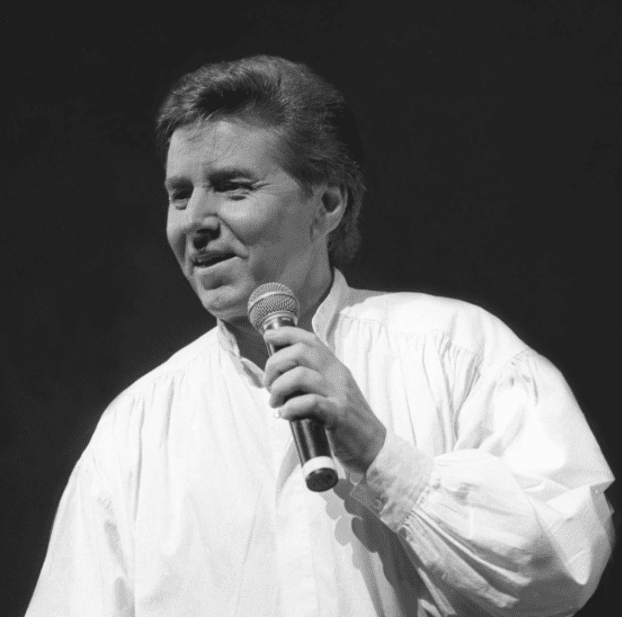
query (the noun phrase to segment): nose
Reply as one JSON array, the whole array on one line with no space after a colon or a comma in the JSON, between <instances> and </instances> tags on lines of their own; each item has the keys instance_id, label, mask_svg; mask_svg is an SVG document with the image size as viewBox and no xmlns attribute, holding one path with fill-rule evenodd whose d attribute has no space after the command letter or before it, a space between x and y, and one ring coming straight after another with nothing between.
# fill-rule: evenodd
<instances>
[{"instance_id":1,"label":"nose","mask_svg":"<svg viewBox=\"0 0 622 617\"><path fill-rule=\"evenodd\" d=\"M218 216L218 201L213 192L205 188L199 187L194 189L184 211L183 232L196 244L198 242L206 242L211 237L217 235L220 227Z\"/></svg>"}]
</instances>

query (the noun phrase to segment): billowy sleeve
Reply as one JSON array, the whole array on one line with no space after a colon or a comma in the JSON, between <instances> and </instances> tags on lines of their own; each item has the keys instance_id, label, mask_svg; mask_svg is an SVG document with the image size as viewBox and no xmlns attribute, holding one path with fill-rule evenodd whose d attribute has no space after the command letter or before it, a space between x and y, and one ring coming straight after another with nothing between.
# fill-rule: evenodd
<instances>
[{"instance_id":1,"label":"billowy sleeve","mask_svg":"<svg viewBox=\"0 0 622 617\"><path fill-rule=\"evenodd\" d=\"M614 480L597 443L564 378L550 362L529 349L517 355L491 375L482 376L465 395L455 418L456 442L451 452L433 456L390 432L384 446L352 494L398 535L415 567L445 613L536 616L572 615L587 601L597 585L612 548L611 510L603 491Z\"/></svg>"},{"instance_id":2,"label":"billowy sleeve","mask_svg":"<svg viewBox=\"0 0 622 617\"><path fill-rule=\"evenodd\" d=\"M128 617L134 615L131 573L130 552L123 549L128 542L126 530L121 524L103 475L97 463L91 443L74 468L58 507L45 561L25 617Z\"/></svg>"}]
</instances>

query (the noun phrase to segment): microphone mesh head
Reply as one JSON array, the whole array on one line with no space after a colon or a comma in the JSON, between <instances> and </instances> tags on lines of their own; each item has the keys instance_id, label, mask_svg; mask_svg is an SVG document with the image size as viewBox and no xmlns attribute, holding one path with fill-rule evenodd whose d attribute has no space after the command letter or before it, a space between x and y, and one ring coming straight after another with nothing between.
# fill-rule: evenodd
<instances>
[{"instance_id":1,"label":"microphone mesh head","mask_svg":"<svg viewBox=\"0 0 622 617\"><path fill-rule=\"evenodd\" d=\"M299 304L293 292L287 286L274 282L261 285L254 290L249 299L247 308L249 320L255 329L259 329L266 318L273 313L280 313L285 312L290 314L296 323L299 311Z\"/></svg>"}]
</instances>

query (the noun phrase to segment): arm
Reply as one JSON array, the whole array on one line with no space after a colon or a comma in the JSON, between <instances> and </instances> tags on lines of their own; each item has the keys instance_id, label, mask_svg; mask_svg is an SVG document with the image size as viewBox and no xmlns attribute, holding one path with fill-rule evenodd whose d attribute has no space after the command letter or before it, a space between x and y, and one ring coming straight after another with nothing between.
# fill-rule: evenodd
<instances>
[{"instance_id":1,"label":"arm","mask_svg":"<svg viewBox=\"0 0 622 617\"><path fill-rule=\"evenodd\" d=\"M389 432L372 464L340 457L346 467L365 476L352 493L397 534L422 578L435 588L438 601L466 613L483 612L494 615L570 615L583 605L594 589L610 553L609 509L602 490L613 480L598 447L562 376L545 359L527 351L492 375L480 379L458 409L457 442L452 452L433 457ZM349 410L357 396L339 367L304 332L285 355L266 370L266 381L272 386L273 404L278 407L293 387L310 393L306 401L325 422L333 445L342 433L348 438L338 442L334 452L355 454L357 434L361 438L360 452L374 451L364 439L369 430L357 431L357 420L347 425L343 419L365 417L367 402L359 401L359 411ZM291 407L286 403L280 415L289 418L304 414L304 395ZM345 388L352 390L348 396L336 392ZM297 366L298 376L288 368Z\"/></svg>"},{"instance_id":2,"label":"arm","mask_svg":"<svg viewBox=\"0 0 622 617\"><path fill-rule=\"evenodd\" d=\"M91 450L87 448L73 471L58 508L45 561L25 617L128 617L134 614L130 576L130 566L122 548L124 535L116 520L110 496L100 475Z\"/></svg>"}]
</instances>

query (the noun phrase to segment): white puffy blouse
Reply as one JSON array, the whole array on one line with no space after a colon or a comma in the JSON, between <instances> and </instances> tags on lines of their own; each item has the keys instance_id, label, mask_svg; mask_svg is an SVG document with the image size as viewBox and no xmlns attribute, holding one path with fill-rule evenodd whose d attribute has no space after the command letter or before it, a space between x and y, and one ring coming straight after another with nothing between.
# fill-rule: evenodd
<instances>
[{"instance_id":1,"label":"white puffy blouse","mask_svg":"<svg viewBox=\"0 0 622 617\"><path fill-rule=\"evenodd\" d=\"M365 616L448 615L572 615L594 591L611 550L610 508L602 492L614 480L597 443L561 374L550 362L524 345L504 324L484 310L464 302L414 293L383 293L351 289L337 270L332 289L312 320L315 333L351 371L373 410L388 429L386 443L363 478L339 469L339 485L325 493L312 493L305 487L288 423L274 418L259 368L239 355L235 341L221 323L128 388L106 409L90 442L73 471L58 510L45 562L26 616L31 617Z\"/></svg>"}]
</instances>

